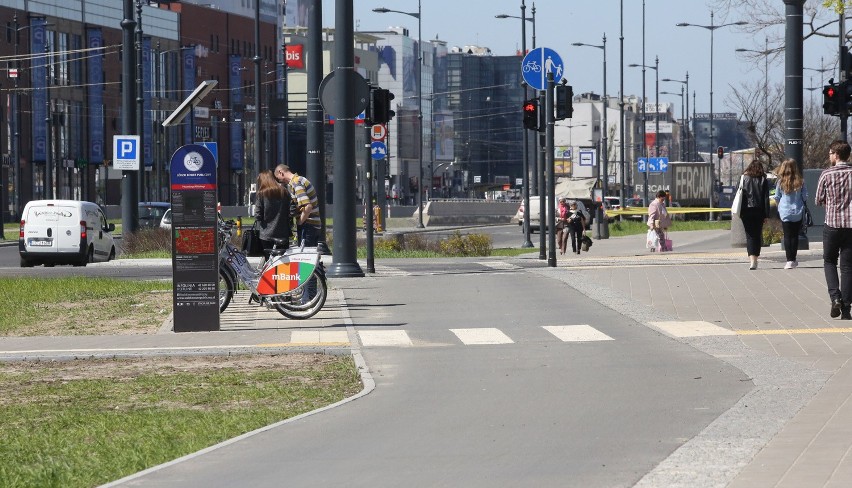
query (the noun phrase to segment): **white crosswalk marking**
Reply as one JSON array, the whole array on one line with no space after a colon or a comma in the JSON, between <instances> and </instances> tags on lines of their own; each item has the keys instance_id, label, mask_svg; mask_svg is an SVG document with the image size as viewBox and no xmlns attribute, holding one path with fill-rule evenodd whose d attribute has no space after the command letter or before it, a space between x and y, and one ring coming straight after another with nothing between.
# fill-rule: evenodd
<instances>
[{"instance_id":1,"label":"white crosswalk marking","mask_svg":"<svg viewBox=\"0 0 852 488\"><path fill-rule=\"evenodd\" d=\"M614 340L607 335L588 325L581 325L555 326L543 326L543 328L564 342L586 342Z\"/></svg>"},{"instance_id":2,"label":"white crosswalk marking","mask_svg":"<svg viewBox=\"0 0 852 488\"><path fill-rule=\"evenodd\" d=\"M402 330L364 330L358 332L362 345L366 347L401 346L409 346L413 345L406 331Z\"/></svg>"},{"instance_id":3,"label":"white crosswalk marking","mask_svg":"<svg viewBox=\"0 0 852 488\"><path fill-rule=\"evenodd\" d=\"M340 344L340 343L349 344L348 336L346 331L293 331L291 334L291 343L298 344L327 344L331 343Z\"/></svg>"},{"instance_id":4,"label":"white crosswalk marking","mask_svg":"<svg viewBox=\"0 0 852 488\"><path fill-rule=\"evenodd\" d=\"M725 336L723 335L737 335L734 331L721 327L705 321L668 321L664 322L650 322L651 325L672 336L681 338L686 337Z\"/></svg>"},{"instance_id":5,"label":"white crosswalk marking","mask_svg":"<svg viewBox=\"0 0 852 488\"><path fill-rule=\"evenodd\" d=\"M490 261L483 261L477 262L477 264L494 269L499 270L511 270L522 269L522 268L509 262L496 260Z\"/></svg>"},{"instance_id":6,"label":"white crosswalk marking","mask_svg":"<svg viewBox=\"0 0 852 488\"><path fill-rule=\"evenodd\" d=\"M514 342L500 330L495 328L469 328L467 329L450 329L464 344L469 345L504 344L509 344Z\"/></svg>"}]
</instances>

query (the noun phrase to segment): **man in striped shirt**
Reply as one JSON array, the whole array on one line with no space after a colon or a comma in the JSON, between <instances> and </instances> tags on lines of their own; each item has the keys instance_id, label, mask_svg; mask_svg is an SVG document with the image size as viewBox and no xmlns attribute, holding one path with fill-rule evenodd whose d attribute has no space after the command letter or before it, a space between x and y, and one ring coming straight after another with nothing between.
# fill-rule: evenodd
<instances>
[{"instance_id":1,"label":"man in striped shirt","mask_svg":"<svg viewBox=\"0 0 852 488\"><path fill-rule=\"evenodd\" d=\"M317 194L313 186L309 180L295 173L285 164L279 164L274 171L274 175L279 182L286 184L291 195L296 204L298 210L297 225L298 242L310 247L317 246L321 229L320 213ZM303 295L303 303L305 303L316 294L316 278L312 278L306 286L306 291Z\"/></svg>"},{"instance_id":2,"label":"man in striped shirt","mask_svg":"<svg viewBox=\"0 0 852 488\"><path fill-rule=\"evenodd\" d=\"M850 309L852 302L852 166L849 162L852 149L846 141L838 140L830 144L829 159L832 166L822 172L818 181L815 199L816 204L825 207L825 224L823 232L823 246L824 272L831 303L830 316L835 319L838 315L845 320L852 320ZM838 257L840 268L840 276L838 276Z\"/></svg>"}]
</instances>

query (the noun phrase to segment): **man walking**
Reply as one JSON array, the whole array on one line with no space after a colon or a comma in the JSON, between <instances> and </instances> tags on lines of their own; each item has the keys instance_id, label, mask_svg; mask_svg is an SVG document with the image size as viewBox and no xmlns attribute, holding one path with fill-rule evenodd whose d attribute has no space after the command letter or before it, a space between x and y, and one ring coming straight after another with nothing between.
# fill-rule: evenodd
<instances>
[{"instance_id":1,"label":"man walking","mask_svg":"<svg viewBox=\"0 0 852 488\"><path fill-rule=\"evenodd\" d=\"M825 207L825 224L823 232L823 246L824 272L831 303L830 315L833 319L839 316L844 320L852 320L850 309L852 305L852 165L848 164L852 149L846 141L838 140L831 143L829 151L829 160L832 166L822 172L818 181L815 199L816 204ZM840 277L838 277L838 257L840 269Z\"/></svg>"},{"instance_id":2,"label":"man walking","mask_svg":"<svg viewBox=\"0 0 852 488\"><path fill-rule=\"evenodd\" d=\"M297 223L297 233L298 243L309 247L317 246L321 229L320 214L317 193L309 180L295 173L286 164L279 164L274 171L275 178L280 182L286 184L298 210ZM306 286L306 291L303 295L303 303L307 303L316 293L316 278L312 278Z\"/></svg>"}]
</instances>

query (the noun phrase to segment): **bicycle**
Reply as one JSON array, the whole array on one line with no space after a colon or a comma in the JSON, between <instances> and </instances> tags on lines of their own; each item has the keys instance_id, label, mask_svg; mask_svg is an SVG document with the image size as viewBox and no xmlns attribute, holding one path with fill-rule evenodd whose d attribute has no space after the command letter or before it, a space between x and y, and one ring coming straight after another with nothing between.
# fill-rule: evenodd
<instances>
[{"instance_id":1,"label":"bicycle","mask_svg":"<svg viewBox=\"0 0 852 488\"><path fill-rule=\"evenodd\" d=\"M532 60L529 60L523 67L523 71L525 72L529 72L531 71L537 73L541 71L541 67L538 65L536 61Z\"/></svg>"},{"instance_id":2,"label":"bicycle","mask_svg":"<svg viewBox=\"0 0 852 488\"><path fill-rule=\"evenodd\" d=\"M276 247L287 242L283 240L275 240L276 248L270 250L269 257L257 269L249 262L245 253L231 243L234 223L220 221L218 226L220 244L219 257L219 303L220 313L224 311L230 303L239 282L251 291L253 299L257 300L259 306L275 309L289 319L307 319L319 312L325 304L328 290L324 267L320 258L328 250L323 242L315 247L306 247L303 241L301 245L283 248ZM302 303L305 286L314 277L316 281L316 295Z\"/></svg>"}]
</instances>

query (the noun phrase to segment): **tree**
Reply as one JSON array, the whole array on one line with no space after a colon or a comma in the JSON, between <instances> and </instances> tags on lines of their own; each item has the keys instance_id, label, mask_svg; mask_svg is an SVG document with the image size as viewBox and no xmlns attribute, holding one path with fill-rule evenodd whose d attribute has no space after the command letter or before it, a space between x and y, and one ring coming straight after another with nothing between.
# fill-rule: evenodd
<instances>
[{"instance_id":1,"label":"tree","mask_svg":"<svg viewBox=\"0 0 852 488\"><path fill-rule=\"evenodd\" d=\"M784 111L783 107L784 91L783 83L770 86L765 99L763 82L743 83L732 91L727 103L740 113L741 118L750 124L749 138L752 142L756 154L764 160L768 170L775 168L785 157L784 148L785 142ZM803 168L825 168L827 149L831 141L840 138L839 118L823 115L821 102L806 98L804 103L803 138Z\"/></svg>"},{"instance_id":2,"label":"tree","mask_svg":"<svg viewBox=\"0 0 852 488\"><path fill-rule=\"evenodd\" d=\"M773 50L783 51L784 35L784 30L770 28L785 25L786 16L784 3L780 1L754 0L711 0L710 7L723 19L736 13L736 17L742 19L748 19L749 23L735 29L750 34L756 39L766 35ZM803 37L805 41L810 38L815 37L834 38L838 37L838 15L844 11L843 2L852 6L852 0L805 0L803 16L804 30Z\"/></svg>"}]
</instances>

